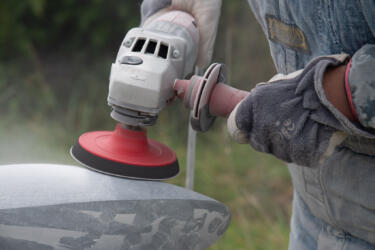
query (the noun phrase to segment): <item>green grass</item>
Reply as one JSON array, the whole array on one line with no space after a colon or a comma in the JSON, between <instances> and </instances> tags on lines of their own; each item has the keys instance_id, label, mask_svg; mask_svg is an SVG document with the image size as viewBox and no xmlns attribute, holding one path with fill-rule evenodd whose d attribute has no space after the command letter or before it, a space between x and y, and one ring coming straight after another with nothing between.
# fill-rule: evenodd
<instances>
[{"instance_id":1,"label":"green grass","mask_svg":"<svg viewBox=\"0 0 375 250\"><path fill-rule=\"evenodd\" d=\"M292 192L290 180L285 164L270 156L256 152L247 145L240 145L236 143L228 136L223 120L219 119L212 130L203 134L199 132L197 142L195 177L195 191L199 192L222 202L227 205L232 213L232 221L230 227L220 240L209 249L215 250L222 249L287 249ZM75 141L79 134L83 132L81 128L75 129L63 123L40 118L31 120L27 120L8 115L0 121L0 131L4 131L0 136L0 163L43 162L54 163L75 164L68 154L69 148ZM170 182L183 187L185 180L186 148L187 129L186 124L177 124L175 114L186 117L188 113L173 110L169 112L162 112L157 125L149 129L149 136L163 142L176 151L181 167L181 174ZM116 124L108 117L108 128Z\"/></svg>"},{"instance_id":2,"label":"green grass","mask_svg":"<svg viewBox=\"0 0 375 250\"><path fill-rule=\"evenodd\" d=\"M12 21L5 26L3 40L7 53L12 60L0 60L0 164L41 162L50 163L77 164L70 158L68 151L70 147L83 132L91 130L108 130L114 128L115 123L109 116L110 109L106 104L109 71L119 44L127 28L137 25L138 2L131 8L120 8L116 3L116 13L99 8L105 1L94 1L89 8L84 8L86 16L73 14L79 9L69 8L73 1L64 1L59 4L44 5L46 17L29 22L30 11L22 6L29 5L20 1L22 9L3 17ZM195 178L195 190L220 201L227 205L232 213L232 223L221 239L209 249L215 250L220 249L287 249L292 193L292 187L287 169L284 164L270 156L255 152L247 145L239 145L229 138L224 121L219 118L213 129L204 134L198 134L197 144ZM246 1L223 1L222 15L216 40L216 47L213 61L226 63L228 70L228 84L248 90L257 83L269 78L275 73L267 42L263 33L248 7ZM156 125L149 130L150 137L165 143L176 151L181 167L181 174L169 182L182 186L185 182L187 127L188 112L177 102L177 104L163 110ZM60 27L65 22L73 33L61 32ZM17 22L25 14L30 28L25 28L23 22ZM57 27L50 15L55 16L62 22ZM104 25L85 25L94 20ZM46 36L32 38L29 34ZM122 24L114 27L113 22ZM130 0L122 5L130 5ZM91 15L96 15L98 19L93 19ZM5 1L13 4L17 1ZM13 7L7 3L5 7ZM16 20L18 25L12 25ZM58 34L62 34L62 40Z\"/></svg>"},{"instance_id":3,"label":"green grass","mask_svg":"<svg viewBox=\"0 0 375 250\"><path fill-rule=\"evenodd\" d=\"M69 148L73 145L80 134L92 130L112 130L116 124L109 116L110 110L106 103L109 59L101 62L87 65L78 69L79 72L71 82L68 76L59 75L49 78L39 70L22 71L18 69L19 65L0 68L0 158L0 164L19 163L51 163L76 164L69 155ZM248 145L239 145L230 138L226 130L226 125L224 119L217 119L212 129L206 133L198 133L196 153L195 180L195 191L202 193L226 204L232 213L232 223L221 239L209 249L266 249L287 249L292 195L291 181L285 164L270 156L256 152ZM181 168L181 174L169 182L184 187L185 176L188 111L183 108L180 102L176 101L174 105L163 110L155 126L148 130L149 136L171 147L177 154ZM69 72L79 67L80 63L71 64L65 71Z\"/></svg>"}]
</instances>

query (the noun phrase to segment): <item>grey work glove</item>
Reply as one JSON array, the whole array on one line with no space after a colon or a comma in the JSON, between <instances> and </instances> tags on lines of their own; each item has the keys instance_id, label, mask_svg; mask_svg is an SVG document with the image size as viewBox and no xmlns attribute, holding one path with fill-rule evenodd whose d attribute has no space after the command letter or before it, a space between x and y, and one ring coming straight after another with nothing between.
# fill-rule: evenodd
<instances>
[{"instance_id":1,"label":"grey work glove","mask_svg":"<svg viewBox=\"0 0 375 250\"><path fill-rule=\"evenodd\" d=\"M272 83L260 83L253 89L248 97L238 104L228 119L228 128L231 135L241 143L247 142L257 150L266 153L270 153L287 162L293 162L304 166L317 167L330 148L329 143L341 143L345 137L341 137L341 141L332 140L332 136L336 131L341 131L345 134L351 134L373 138L374 135L366 131L358 124L353 124L334 107L326 98L322 84L323 75L327 67L341 65L346 59L347 55L339 55L335 57L319 57L310 62L305 69L293 73L289 75L278 75L271 79Z\"/></svg>"},{"instance_id":2,"label":"grey work glove","mask_svg":"<svg viewBox=\"0 0 375 250\"><path fill-rule=\"evenodd\" d=\"M178 10L186 12L190 14L195 18L199 33L200 38L199 42L198 57L196 62L197 66L202 67L202 68L208 66L212 57L216 35L218 27L222 0L143 0L142 7L142 26L148 25L161 15L162 15L173 10Z\"/></svg>"}]
</instances>

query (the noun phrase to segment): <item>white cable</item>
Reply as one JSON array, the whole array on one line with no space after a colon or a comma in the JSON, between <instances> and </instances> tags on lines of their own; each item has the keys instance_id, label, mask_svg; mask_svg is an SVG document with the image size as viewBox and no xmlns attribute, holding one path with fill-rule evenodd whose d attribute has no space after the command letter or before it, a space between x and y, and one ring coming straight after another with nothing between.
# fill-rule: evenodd
<instances>
[{"instance_id":1,"label":"white cable","mask_svg":"<svg viewBox=\"0 0 375 250\"><path fill-rule=\"evenodd\" d=\"M191 111L189 114L188 139L187 148L187 154L186 175L186 188L192 190L194 189L194 178L195 158L196 138L196 132L192 127L190 121L191 115ZM200 71L199 67L195 67L195 75L199 75Z\"/></svg>"}]
</instances>

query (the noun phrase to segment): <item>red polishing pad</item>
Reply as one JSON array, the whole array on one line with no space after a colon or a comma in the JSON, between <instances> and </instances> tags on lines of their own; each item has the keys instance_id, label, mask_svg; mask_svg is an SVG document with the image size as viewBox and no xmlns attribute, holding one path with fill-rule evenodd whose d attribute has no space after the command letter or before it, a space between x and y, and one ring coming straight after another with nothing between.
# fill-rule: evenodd
<instances>
[{"instance_id":1,"label":"red polishing pad","mask_svg":"<svg viewBox=\"0 0 375 250\"><path fill-rule=\"evenodd\" d=\"M88 132L80 136L78 142L72 147L71 152L72 156L78 161L89 168L112 175L131 178L142 179L152 179L154 180L171 178L178 174L179 170L178 162L174 151L161 143L147 138L145 130L137 130L129 129L119 123L114 131L102 131Z\"/></svg>"}]
</instances>

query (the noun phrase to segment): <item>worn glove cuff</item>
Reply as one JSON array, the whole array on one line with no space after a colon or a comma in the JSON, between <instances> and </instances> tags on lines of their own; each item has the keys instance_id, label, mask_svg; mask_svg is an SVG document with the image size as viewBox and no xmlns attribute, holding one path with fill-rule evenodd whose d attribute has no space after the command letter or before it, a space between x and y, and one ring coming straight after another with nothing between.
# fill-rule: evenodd
<instances>
[{"instance_id":1,"label":"worn glove cuff","mask_svg":"<svg viewBox=\"0 0 375 250\"><path fill-rule=\"evenodd\" d=\"M231 113L227 121L227 128L229 133L233 139L237 142L241 144L247 144L249 141L249 135L245 132L244 131L239 129L237 125L236 119L237 111L242 101L240 102L239 102Z\"/></svg>"}]
</instances>

